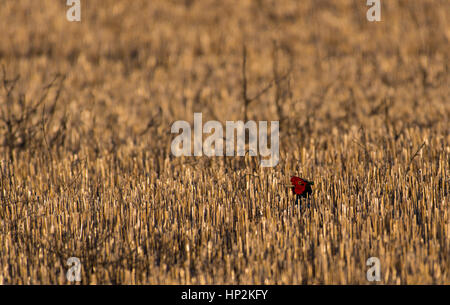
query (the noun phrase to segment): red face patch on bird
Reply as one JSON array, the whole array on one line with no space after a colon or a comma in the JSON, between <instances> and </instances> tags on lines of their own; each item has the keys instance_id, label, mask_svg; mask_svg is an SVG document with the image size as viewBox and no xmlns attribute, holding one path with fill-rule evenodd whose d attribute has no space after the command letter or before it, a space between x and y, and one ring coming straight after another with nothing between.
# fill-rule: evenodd
<instances>
[{"instance_id":1,"label":"red face patch on bird","mask_svg":"<svg viewBox=\"0 0 450 305\"><path fill-rule=\"evenodd\" d=\"M293 192L295 193L293 194L306 196L306 194L310 194L312 191L310 185L314 184L313 183L298 177L294 176L292 177L291 178L291 182L293 185Z\"/></svg>"}]
</instances>

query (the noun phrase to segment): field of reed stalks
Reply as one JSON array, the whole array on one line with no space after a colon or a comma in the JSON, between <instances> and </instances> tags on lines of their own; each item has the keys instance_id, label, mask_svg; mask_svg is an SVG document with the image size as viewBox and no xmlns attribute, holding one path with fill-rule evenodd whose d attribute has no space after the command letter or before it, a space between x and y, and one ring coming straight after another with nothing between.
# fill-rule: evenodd
<instances>
[{"instance_id":1,"label":"field of reed stalks","mask_svg":"<svg viewBox=\"0 0 450 305\"><path fill-rule=\"evenodd\" d=\"M366 1L220 0L165 0L145 1L81 0L81 22L68 22L66 1L2 0L0 6L0 284L72 284L67 278L69 257L78 257L81 264L81 284L372 284L366 277L368 257L380 259L380 284L450 284L450 123L449 79L450 2L445 0L381 1L381 22L368 22ZM280 161L276 167L261 167L259 156L227 157L176 157L171 154L171 124L179 119L192 123L194 113L202 112L204 121L280 121ZM312 195L297 205L288 184L292 175L314 181Z\"/></svg>"}]
</instances>

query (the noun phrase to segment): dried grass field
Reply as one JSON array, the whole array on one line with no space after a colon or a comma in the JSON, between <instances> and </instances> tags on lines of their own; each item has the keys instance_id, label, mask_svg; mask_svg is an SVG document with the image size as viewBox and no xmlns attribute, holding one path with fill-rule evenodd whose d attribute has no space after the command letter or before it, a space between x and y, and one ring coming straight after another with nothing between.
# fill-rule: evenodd
<instances>
[{"instance_id":1,"label":"dried grass field","mask_svg":"<svg viewBox=\"0 0 450 305\"><path fill-rule=\"evenodd\" d=\"M65 1L2 0L0 4L0 284L70 284L66 278L68 257L78 257L81 262L81 284L371 284L366 278L368 257L380 258L381 284L450 284L450 216L449 209L450 169L449 78L450 2L446 0L382 1L381 22L368 22L366 1L225 0L82 1L81 22L68 22ZM280 121L280 163L274 167L261 167L259 157L174 157L171 153L171 124L178 119L192 123L195 111L203 113L203 121ZM313 194L298 206L287 185L292 174L314 181Z\"/></svg>"}]
</instances>

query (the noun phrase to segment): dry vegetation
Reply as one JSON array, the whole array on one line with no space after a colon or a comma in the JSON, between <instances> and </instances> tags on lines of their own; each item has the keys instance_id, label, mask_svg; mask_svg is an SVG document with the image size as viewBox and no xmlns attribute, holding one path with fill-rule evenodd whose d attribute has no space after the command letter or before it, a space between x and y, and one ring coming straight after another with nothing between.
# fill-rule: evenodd
<instances>
[{"instance_id":1,"label":"dry vegetation","mask_svg":"<svg viewBox=\"0 0 450 305\"><path fill-rule=\"evenodd\" d=\"M449 77L450 1L382 1L382 23L367 22L365 1L217 0L111 1L83 0L82 22L67 23L65 1L4 0L0 2L0 155L1 161L0 228L0 283L66 283L67 259L72 256L82 259L82 283L212 284L274 284L367 283L365 261L373 255L381 259L381 283L450 284L449 147ZM170 153L170 126L175 119L192 121L194 112L203 112L203 120L280 120L280 164L274 168L260 168L258 157L174 158ZM313 195L300 208L284 185L293 174L315 181Z\"/></svg>"}]
</instances>

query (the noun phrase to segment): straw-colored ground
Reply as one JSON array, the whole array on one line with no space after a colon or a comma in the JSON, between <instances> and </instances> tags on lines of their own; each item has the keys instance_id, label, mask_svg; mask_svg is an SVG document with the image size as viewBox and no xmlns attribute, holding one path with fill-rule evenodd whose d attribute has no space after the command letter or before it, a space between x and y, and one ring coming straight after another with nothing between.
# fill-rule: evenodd
<instances>
[{"instance_id":1,"label":"straw-colored ground","mask_svg":"<svg viewBox=\"0 0 450 305\"><path fill-rule=\"evenodd\" d=\"M382 1L381 22L367 22L365 1L230 0L82 1L82 22L67 22L65 1L4 0L0 2L0 156L1 160L0 229L0 283L66 283L67 259L72 256L81 258L83 283L212 284L366 284L367 258L377 256L381 263L381 284L450 284L449 141L449 77L450 1ZM176 120L192 121L194 112L203 112L203 120L280 120L280 164L273 168L260 168L258 157L176 158L170 154L171 124ZM313 195L299 207L287 186L291 174L314 180ZM245 74L247 92L243 95Z\"/></svg>"}]
</instances>

